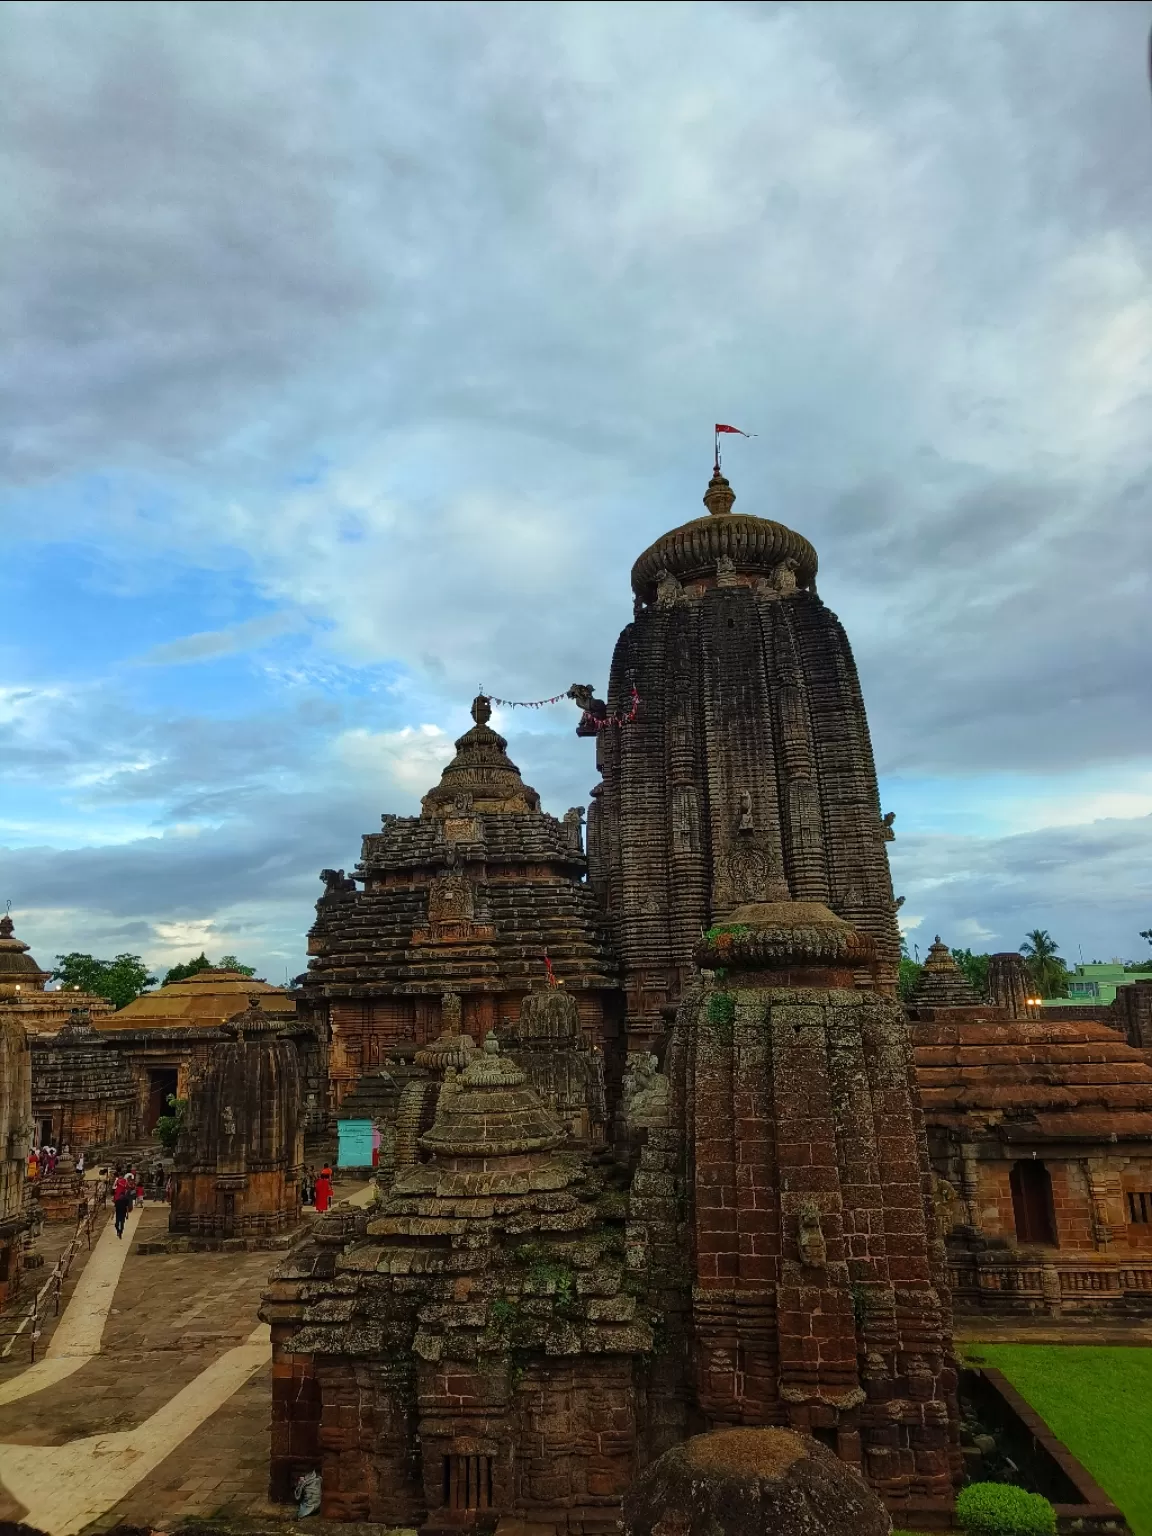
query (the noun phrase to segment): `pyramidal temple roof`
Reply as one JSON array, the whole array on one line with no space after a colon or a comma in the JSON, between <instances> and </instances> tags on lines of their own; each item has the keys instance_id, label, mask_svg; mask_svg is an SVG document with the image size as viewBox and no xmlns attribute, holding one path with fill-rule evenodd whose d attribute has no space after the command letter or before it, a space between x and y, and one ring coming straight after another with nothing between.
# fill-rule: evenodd
<instances>
[{"instance_id":1,"label":"pyramidal temple roof","mask_svg":"<svg viewBox=\"0 0 1152 1536\"><path fill-rule=\"evenodd\" d=\"M475 725L455 742L456 755L444 770L439 785L424 795L421 812L426 816L457 807L470 813L535 812L540 810L540 798L536 790L524 784L518 768L507 756L507 741L488 725L491 714L491 702L485 695L477 695L470 708Z\"/></svg>"},{"instance_id":2,"label":"pyramidal temple roof","mask_svg":"<svg viewBox=\"0 0 1152 1536\"><path fill-rule=\"evenodd\" d=\"M977 1007L981 1001L957 964L947 946L936 936L909 998L913 1008L940 1007Z\"/></svg>"}]
</instances>

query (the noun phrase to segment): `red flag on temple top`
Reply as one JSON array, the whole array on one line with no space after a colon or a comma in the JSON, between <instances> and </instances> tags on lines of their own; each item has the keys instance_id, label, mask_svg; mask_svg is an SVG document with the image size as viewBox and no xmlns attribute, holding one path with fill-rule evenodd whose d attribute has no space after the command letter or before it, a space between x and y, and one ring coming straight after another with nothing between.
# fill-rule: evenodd
<instances>
[{"instance_id":1,"label":"red flag on temple top","mask_svg":"<svg viewBox=\"0 0 1152 1536\"><path fill-rule=\"evenodd\" d=\"M543 953L543 960L546 970L547 982L550 987L555 987L559 985L558 981L547 953Z\"/></svg>"},{"instance_id":2,"label":"red flag on temple top","mask_svg":"<svg viewBox=\"0 0 1152 1536\"><path fill-rule=\"evenodd\" d=\"M717 423L715 425L714 452L715 470L718 474L720 470L719 437L720 433L740 435L750 437L754 435L730 425Z\"/></svg>"}]
</instances>

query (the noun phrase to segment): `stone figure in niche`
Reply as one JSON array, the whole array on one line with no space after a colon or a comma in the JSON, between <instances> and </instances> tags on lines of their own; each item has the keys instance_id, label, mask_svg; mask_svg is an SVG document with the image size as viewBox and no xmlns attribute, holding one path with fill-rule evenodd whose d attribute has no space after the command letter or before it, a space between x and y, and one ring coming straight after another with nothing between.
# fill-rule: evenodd
<instances>
[{"instance_id":1,"label":"stone figure in niche","mask_svg":"<svg viewBox=\"0 0 1152 1536\"><path fill-rule=\"evenodd\" d=\"M656 602L657 608L669 608L675 605L681 598L683 594L682 584L677 577L662 568L656 574L657 585Z\"/></svg>"},{"instance_id":2,"label":"stone figure in niche","mask_svg":"<svg viewBox=\"0 0 1152 1536\"><path fill-rule=\"evenodd\" d=\"M882 818L882 838L886 841L891 841L895 840L895 833L893 828L896 812L888 812Z\"/></svg>"},{"instance_id":3,"label":"stone figure in niche","mask_svg":"<svg viewBox=\"0 0 1152 1536\"><path fill-rule=\"evenodd\" d=\"M820 1268L827 1267L827 1247L821 1224L821 1217L819 1209L814 1202L808 1201L801 1205L798 1215L798 1244L801 1262L807 1267Z\"/></svg>"},{"instance_id":4,"label":"stone figure in niche","mask_svg":"<svg viewBox=\"0 0 1152 1536\"><path fill-rule=\"evenodd\" d=\"M775 587L770 577L761 577L756 580L753 589L755 595L760 598L770 600L775 600L779 598L780 594Z\"/></svg>"},{"instance_id":5,"label":"stone figure in niche","mask_svg":"<svg viewBox=\"0 0 1152 1536\"><path fill-rule=\"evenodd\" d=\"M658 1071L658 1059L647 1052L629 1058L629 1064L623 1080L624 1114L629 1129L662 1128L668 1124L669 1097L670 1087L669 1080Z\"/></svg>"},{"instance_id":6,"label":"stone figure in niche","mask_svg":"<svg viewBox=\"0 0 1152 1536\"><path fill-rule=\"evenodd\" d=\"M718 557L716 564L717 586L731 586L738 585L735 562L730 556L723 555Z\"/></svg>"},{"instance_id":7,"label":"stone figure in niche","mask_svg":"<svg viewBox=\"0 0 1152 1536\"><path fill-rule=\"evenodd\" d=\"M721 905L735 905L768 899L768 862L766 854L754 846L737 846L729 851L720 866L724 877L724 895Z\"/></svg>"},{"instance_id":8,"label":"stone figure in niche","mask_svg":"<svg viewBox=\"0 0 1152 1536\"><path fill-rule=\"evenodd\" d=\"M227 1137L232 1138L236 1133L236 1125L234 1111L230 1105L223 1108L221 1119L222 1128L224 1133Z\"/></svg>"},{"instance_id":9,"label":"stone figure in niche","mask_svg":"<svg viewBox=\"0 0 1152 1536\"><path fill-rule=\"evenodd\" d=\"M455 795L453 801L454 813L461 817L469 817L473 815L474 809L474 798L471 792L460 792Z\"/></svg>"},{"instance_id":10,"label":"stone figure in niche","mask_svg":"<svg viewBox=\"0 0 1152 1536\"><path fill-rule=\"evenodd\" d=\"M798 563L794 557L788 557L777 565L772 572L771 581L777 592L782 596L789 595L797 590L796 571L798 567Z\"/></svg>"},{"instance_id":11,"label":"stone figure in niche","mask_svg":"<svg viewBox=\"0 0 1152 1536\"><path fill-rule=\"evenodd\" d=\"M690 785L676 785L672 793L672 839L674 852L699 852L700 842L699 821L695 788Z\"/></svg>"},{"instance_id":12,"label":"stone figure in niche","mask_svg":"<svg viewBox=\"0 0 1152 1536\"><path fill-rule=\"evenodd\" d=\"M323 869L320 873L320 877L325 885L327 895L331 895L339 892L356 890L356 883L354 878L346 876L344 870Z\"/></svg>"},{"instance_id":13,"label":"stone figure in niche","mask_svg":"<svg viewBox=\"0 0 1152 1536\"><path fill-rule=\"evenodd\" d=\"M755 825L752 806L752 798L749 790L740 790L738 798L739 817L738 824L739 833L755 832Z\"/></svg>"},{"instance_id":14,"label":"stone figure in niche","mask_svg":"<svg viewBox=\"0 0 1152 1536\"><path fill-rule=\"evenodd\" d=\"M572 807L564 814L563 823L570 846L577 852L583 852L583 839L582 830L585 819L585 813L583 807Z\"/></svg>"},{"instance_id":15,"label":"stone figure in niche","mask_svg":"<svg viewBox=\"0 0 1152 1536\"><path fill-rule=\"evenodd\" d=\"M949 1234L960 1219L961 1209L955 1188L949 1181L933 1173L932 1178L932 1201L938 1237L945 1237Z\"/></svg>"},{"instance_id":16,"label":"stone figure in niche","mask_svg":"<svg viewBox=\"0 0 1152 1536\"><path fill-rule=\"evenodd\" d=\"M433 923L453 922L472 919L474 912L474 892L471 883L462 875L455 873L447 873L434 881L429 888L428 905L428 920Z\"/></svg>"}]
</instances>

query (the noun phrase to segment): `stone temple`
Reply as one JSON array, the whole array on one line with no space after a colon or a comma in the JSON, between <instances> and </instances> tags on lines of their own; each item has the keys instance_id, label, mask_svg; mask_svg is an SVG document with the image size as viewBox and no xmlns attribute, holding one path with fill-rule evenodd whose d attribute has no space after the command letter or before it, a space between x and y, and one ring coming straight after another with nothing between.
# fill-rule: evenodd
<instances>
[{"instance_id":1,"label":"stone temple","mask_svg":"<svg viewBox=\"0 0 1152 1536\"><path fill-rule=\"evenodd\" d=\"M860 1473L907 1527L946 1520L961 1457L946 1261L935 1223L934 1185L904 1012L894 996L900 945L887 854L892 818L882 815L860 686L844 629L815 594L816 551L782 524L733 511L734 494L717 467L700 517L659 538L633 566L634 617L617 644L606 702L574 684L582 737L595 736L601 782L593 792L585 861L578 810L553 820L510 762L482 696L454 760L415 818L385 817L352 875L326 870L301 1010L329 1033L333 1094L395 1121L373 1208L325 1215L272 1275L263 1310L273 1329L273 1494L283 1498L295 1475L321 1470L326 1516L446 1529L508 1515L586 1532L614 1530L623 1493L643 1468L684 1438L718 1427L771 1427L807 1433Z\"/></svg>"}]
</instances>

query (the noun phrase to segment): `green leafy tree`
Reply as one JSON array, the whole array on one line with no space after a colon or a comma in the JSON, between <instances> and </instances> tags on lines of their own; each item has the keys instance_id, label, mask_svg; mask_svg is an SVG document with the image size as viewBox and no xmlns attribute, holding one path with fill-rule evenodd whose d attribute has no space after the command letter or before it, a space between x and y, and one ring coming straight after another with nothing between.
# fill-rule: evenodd
<instances>
[{"instance_id":1,"label":"green leafy tree","mask_svg":"<svg viewBox=\"0 0 1152 1536\"><path fill-rule=\"evenodd\" d=\"M246 976L254 976L255 968L241 964L235 955L226 955L216 962L210 961L203 950L200 955L187 962L171 967L165 975L163 985L186 979L208 969L234 970Z\"/></svg>"},{"instance_id":2,"label":"green leafy tree","mask_svg":"<svg viewBox=\"0 0 1152 1536\"><path fill-rule=\"evenodd\" d=\"M922 969L921 965L910 956L906 936L902 933L900 937L901 953L898 975L898 992L902 1001L908 1002Z\"/></svg>"},{"instance_id":3,"label":"green leafy tree","mask_svg":"<svg viewBox=\"0 0 1152 1536\"><path fill-rule=\"evenodd\" d=\"M1063 997L1067 995L1067 965L1058 953L1058 946L1047 930L1032 930L1026 937L1019 950L1027 959L1027 968L1033 984L1041 996L1047 998Z\"/></svg>"},{"instance_id":4,"label":"green leafy tree","mask_svg":"<svg viewBox=\"0 0 1152 1536\"><path fill-rule=\"evenodd\" d=\"M969 948L962 950L953 948L951 952L953 959L979 997L983 998L987 996L987 987L990 955L986 953L976 954Z\"/></svg>"},{"instance_id":5,"label":"green leafy tree","mask_svg":"<svg viewBox=\"0 0 1152 1536\"><path fill-rule=\"evenodd\" d=\"M236 956L230 954L222 957L218 963L218 968L236 971L248 977L255 975L255 968L241 964Z\"/></svg>"},{"instance_id":6,"label":"green leafy tree","mask_svg":"<svg viewBox=\"0 0 1152 1536\"><path fill-rule=\"evenodd\" d=\"M54 957L57 963L51 974L66 989L76 988L104 997L118 1009L126 1006L157 980L139 955L123 953L110 960L101 960L80 951Z\"/></svg>"},{"instance_id":7,"label":"green leafy tree","mask_svg":"<svg viewBox=\"0 0 1152 1536\"><path fill-rule=\"evenodd\" d=\"M158 1118L155 1127L155 1134L168 1154L173 1154L185 1122L188 1105L188 1101L170 1094L166 1100L171 1113Z\"/></svg>"},{"instance_id":8,"label":"green leafy tree","mask_svg":"<svg viewBox=\"0 0 1152 1536\"><path fill-rule=\"evenodd\" d=\"M185 979L211 967L211 964L203 950L200 955L184 963L177 964L169 969L163 979L162 985L166 985Z\"/></svg>"}]
</instances>

